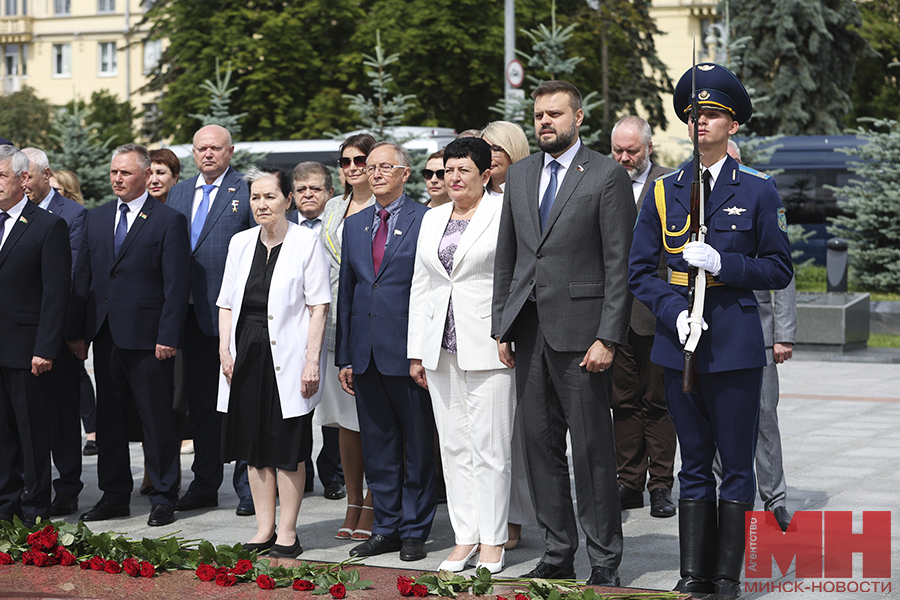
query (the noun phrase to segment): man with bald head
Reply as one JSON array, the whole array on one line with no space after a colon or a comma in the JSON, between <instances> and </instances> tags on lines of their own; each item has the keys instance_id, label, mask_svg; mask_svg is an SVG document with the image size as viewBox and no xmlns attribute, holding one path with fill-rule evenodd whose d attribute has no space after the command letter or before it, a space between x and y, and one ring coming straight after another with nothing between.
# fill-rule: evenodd
<instances>
[{"instance_id":1,"label":"man with bald head","mask_svg":"<svg viewBox=\"0 0 900 600\"><path fill-rule=\"evenodd\" d=\"M189 510L218 505L217 493L223 478L223 468L221 460L220 418L216 410L216 392L218 384L219 362L218 347L219 339L217 298L222 281L229 242L234 234L255 225L250 211L248 186L242 179L244 175L229 166L235 149L229 131L219 125L207 125L197 131L193 139L193 157L201 174L177 184L170 190L167 204L187 216L191 247L192 300L189 307L182 347L184 364L183 383L188 404L194 448L193 479L187 492L177 501L176 510ZM235 487L240 499L237 514L244 516L255 514L248 484L235 476Z\"/></svg>"}]
</instances>

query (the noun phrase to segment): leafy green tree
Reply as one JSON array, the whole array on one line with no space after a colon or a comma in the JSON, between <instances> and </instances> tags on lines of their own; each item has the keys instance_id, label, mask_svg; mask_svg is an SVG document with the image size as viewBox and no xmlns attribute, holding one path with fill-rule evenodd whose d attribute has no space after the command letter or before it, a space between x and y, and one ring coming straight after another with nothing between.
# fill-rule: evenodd
<instances>
[{"instance_id":1,"label":"leafy green tree","mask_svg":"<svg viewBox=\"0 0 900 600\"><path fill-rule=\"evenodd\" d=\"M736 73L745 85L754 88L758 94L768 97L770 105L775 108L763 115L755 115L746 125L748 130L763 135L822 135L839 133L845 118L852 108L849 92L856 56L868 46L855 28L862 24L859 9L854 0L730 0L732 36L749 36L752 40L743 53Z\"/></svg>"},{"instance_id":2,"label":"leafy green tree","mask_svg":"<svg viewBox=\"0 0 900 600\"><path fill-rule=\"evenodd\" d=\"M58 170L70 170L76 173L80 182L86 206L90 208L114 199L109 180L109 166L111 158L111 145L113 138L101 139L94 127L87 122L88 111L76 102L70 107L58 110L55 131L50 136L56 143L58 150L49 152L48 157L52 168Z\"/></svg>"},{"instance_id":3,"label":"leafy green tree","mask_svg":"<svg viewBox=\"0 0 900 600\"><path fill-rule=\"evenodd\" d=\"M897 64L900 59L900 4L895 0L872 0L858 4L862 17L862 23L858 30L860 34L871 45L872 51L863 53L858 56L854 73L851 92L853 103L853 110L848 116L847 125L854 126L858 117L871 117L889 119L900 119L900 71Z\"/></svg>"},{"instance_id":4,"label":"leafy green tree","mask_svg":"<svg viewBox=\"0 0 900 600\"><path fill-rule=\"evenodd\" d=\"M0 136L7 138L20 148L32 146L47 150L51 147L52 115L53 108L48 101L36 95L34 89L24 85L21 90L8 95L0 96Z\"/></svg>"},{"instance_id":5,"label":"leafy green tree","mask_svg":"<svg viewBox=\"0 0 900 600\"><path fill-rule=\"evenodd\" d=\"M833 218L829 232L847 239L851 243L850 259L861 287L875 291L900 292L900 221L897 217L900 212L900 124L897 120L871 120L871 127L860 127L853 133L868 140L867 144L854 148L841 150L860 159L859 165L849 169L858 177L842 188L835 188L846 200L843 215Z\"/></svg>"}]
</instances>

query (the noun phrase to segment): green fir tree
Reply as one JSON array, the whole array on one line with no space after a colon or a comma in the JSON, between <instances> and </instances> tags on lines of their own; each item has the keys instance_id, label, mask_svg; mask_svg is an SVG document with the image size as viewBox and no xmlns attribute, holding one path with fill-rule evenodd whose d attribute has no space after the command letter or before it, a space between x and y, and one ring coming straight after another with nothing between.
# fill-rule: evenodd
<instances>
[{"instance_id":1,"label":"green fir tree","mask_svg":"<svg viewBox=\"0 0 900 600\"><path fill-rule=\"evenodd\" d=\"M77 102L66 108L60 109L57 114L54 133L50 136L56 143L58 151L48 153L49 162L55 170L71 170L78 176L85 202L85 207L92 208L115 199L109 180L109 167L111 159L111 136L102 141L99 134L87 121L89 111Z\"/></svg>"}]
</instances>

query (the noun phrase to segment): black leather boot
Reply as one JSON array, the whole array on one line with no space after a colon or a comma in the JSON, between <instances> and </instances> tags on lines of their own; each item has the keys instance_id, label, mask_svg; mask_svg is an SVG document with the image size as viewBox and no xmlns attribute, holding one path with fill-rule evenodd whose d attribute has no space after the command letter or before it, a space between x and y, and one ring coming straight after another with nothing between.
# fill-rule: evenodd
<instances>
[{"instance_id":1,"label":"black leather boot","mask_svg":"<svg viewBox=\"0 0 900 600\"><path fill-rule=\"evenodd\" d=\"M713 595L709 596L709 600L734 600L740 596L741 576L744 560L745 538L745 512L753 510L754 504L720 499L718 507L718 546L714 580L715 590Z\"/></svg>"},{"instance_id":2,"label":"black leather boot","mask_svg":"<svg viewBox=\"0 0 900 600\"><path fill-rule=\"evenodd\" d=\"M715 591L713 580L716 568L717 544L717 505L715 500L696 500L680 499L678 514L679 522L680 572L681 578L673 591L689 593L695 598L703 598Z\"/></svg>"}]
</instances>

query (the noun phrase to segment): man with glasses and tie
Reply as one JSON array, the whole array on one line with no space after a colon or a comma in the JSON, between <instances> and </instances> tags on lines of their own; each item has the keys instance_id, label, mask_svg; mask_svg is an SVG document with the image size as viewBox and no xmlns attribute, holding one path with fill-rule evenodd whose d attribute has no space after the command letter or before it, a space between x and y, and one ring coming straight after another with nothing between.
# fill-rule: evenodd
<instances>
[{"instance_id":1,"label":"man with glasses and tie","mask_svg":"<svg viewBox=\"0 0 900 600\"><path fill-rule=\"evenodd\" d=\"M577 134L584 117L581 96L576 87L564 81L547 81L533 91L535 132L541 151L508 167L495 263L492 334L497 339L501 362L516 369L518 409L528 475L537 519L546 545L542 560L525 577L552 579L575 579L574 561L579 536L572 503L566 452L566 432L571 436L579 521L586 536L588 557L592 568L587 584L617 586L623 542L617 483L613 429L610 415L611 367L617 345L625 344L632 300L627 288L627 261L636 214L628 173L612 160L584 147Z\"/></svg>"},{"instance_id":2,"label":"man with glasses and tie","mask_svg":"<svg viewBox=\"0 0 900 600\"><path fill-rule=\"evenodd\" d=\"M218 506L218 491L223 478L223 465L221 459L221 416L215 409L220 368L218 310L216 303L222 282L229 243L233 235L256 225L250 212L248 187L242 174L229 166L235 149L228 129L215 125L207 125L196 132L193 139L193 156L200 174L175 185L169 192L166 204L185 215L190 238L189 252L191 273L191 300L189 305L182 348L184 372L183 380L194 442L193 479L187 492L178 500L176 511ZM236 512L241 517L255 514L246 472L246 463L240 461L235 465L234 488L240 500Z\"/></svg>"},{"instance_id":3,"label":"man with glasses and tie","mask_svg":"<svg viewBox=\"0 0 900 600\"><path fill-rule=\"evenodd\" d=\"M434 467L434 423L430 397L409 375L410 363L407 354L408 309L418 236L422 218L427 209L404 194L404 185L411 173L409 152L396 144L381 142L368 153L366 170L377 203L344 220L338 306L336 361L343 390L356 396L367 483L373 494L375 520L371 538L349 551L352 556L366 557L400 550L400 560L411 561L425 559L424 541L429 535L436 508L436 477Z\"/></svg>"},{"instance_id":4,"label":"man with glasses and tie","mask_svg":"<svg viewBox=\"0 0 900 600\"><path fill-rule=\"evenodd\" d=\"M133 401L141 418L146 468L154 489L149 495L152 505L148 526L160 526L173 523L180 469L180 455L173 408L174 358L183 330L190 291L189 242L186 219L181 213L149 197L146 188L151 162L146 147L129 143L114 150L109 175L116 199L89 212L74 275L67 340L75 356L85 361L89 346L93 343L97 396L98 479L103 495L100 501L80 518L84 521L99 521L130 515L130 496L134 485L128 449L127 404Z\"/></svg>"}]
</instances>

